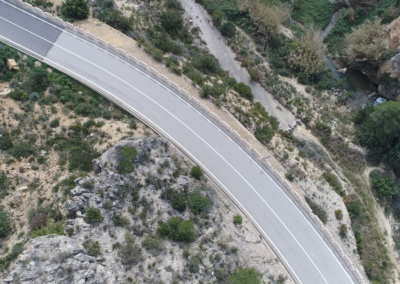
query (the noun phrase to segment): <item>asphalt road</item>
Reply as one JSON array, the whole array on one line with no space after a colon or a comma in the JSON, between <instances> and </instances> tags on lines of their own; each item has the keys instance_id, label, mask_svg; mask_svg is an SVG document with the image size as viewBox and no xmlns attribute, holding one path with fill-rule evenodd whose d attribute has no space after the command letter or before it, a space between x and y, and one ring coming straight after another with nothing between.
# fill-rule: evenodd
<instances>
[{"instance_id":1,"label":"asphalt road","mask_svg":"<svg viewBox=\"0 0 400 284\"><path fill-rule=\"evenodd\" d=\"M102 50L68 33L19 11L0 0L0 37L17 47L37 53L38 58L43 57L43 61L61 69L67 70L83 80L95 85L105 93L129 107L130 110L150 124L193 158L244 209L263 233L298 283L310 284L333 283L343 284L355 283L329 248L305 217L274 181L239 147L216 126L195 109L142 72Z\"/></svg>"}]
</instances>

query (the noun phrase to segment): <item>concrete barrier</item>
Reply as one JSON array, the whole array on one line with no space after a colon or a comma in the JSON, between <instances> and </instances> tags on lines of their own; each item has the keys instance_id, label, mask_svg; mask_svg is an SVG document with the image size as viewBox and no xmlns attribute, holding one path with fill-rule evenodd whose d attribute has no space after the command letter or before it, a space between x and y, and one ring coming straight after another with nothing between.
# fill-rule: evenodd
<instances>
[{"instance_id":1,"label":"concrete barrier","mask_svg":"<svg viewBox=\"0 0 400 284\"><path fill-rule=\"evenodd\" d=\"M86 33L85 36L87 40L92 42L97 43L96 36L94 36L94 35L90 33Z\"/></svg>"},{"instance_id":2,"label":"concrete barrier","mask_svg":"<svg viewBox=\"0 0 400 284\"><path fill-rule=\"evenodd\" d=\"M181 88L180 91L183 95L189 98L190 96L188 92Z\"/></svg>"},{"instance_id":3,"label":"concrete barrier","mask_svg":"<svg viewBox=\"0 0 400 284\"><path fill-rule=\"evenodd\" d=\"M230 126L224 121L223 120L221 124L230 131L232 130Z\"/></svg>"},{"instance_id":4,"label":"concrete barrier","mask_svg":"<svg viewBox=\"0 0 400 284\"><path fill-rule=\"evenodd\" d=\"M247 141L243 139L243 143L247 148L251 150L252 147L251 146Z\"/></svg>"},{"instance_id":5,"label":"concrete barrier","mask_svg":"<svg viewBox=\"0 0 400 284\"><path fill-rule=\"evenodd\" d=\"M252 151L255 155L257 159L258 158L261 158L261 154L256 150L253 148Z\"/></svg>"},{"instance_id":6,"label":"concrete barrier","mask_svg":"<svg viewBox=\"0 0 400 284\"><path fill-rule=\"evenodd\" d=\"M211 111L211 116L219 123L221 120L219 116L212 112Z\"/></svg>"},{"instance_id":7,"label":"concrete barrier","mask_svg":"<svg viewBox=\"0 0 400 284\"><path fill-rule=\"evenodd\" d=\"M84 37L86 34L86 32L82 29L77 27L76 29L76 33L79 35Z\"/></svg>"},{"instance_id":8,"label":"concrete barrier","mask_svg":"<svg viewBox=\"0 0 400 284\"><path fill-rule=\"evenodd\" d=\"M23 8L30 12L35 13L35 10L33 6L28 3L23 2L22 5Z\"/></svg>"},{"instance_id":9,"label":"concrete barrier","mask_svg":"<svg viewBox=\"0 0 400 284\"><path fill-rule=\"evenodd\" d=\"M147 70L148 70L148 65L145 63L141 61L138 62L139 66L140 66Z\"/></svg>"},{"instance_id":10,"label":"concrete barrier","mask_svg":"<svg viewBox=\"0 0 400 284\"><path fill-rule=\"evenodd\" d=\"M170 85L171 82L170 81L166 76L162 75L160 75L160 79L165 83L168 85Z\"/></svg>"},{"instance_id":11,"label":"concrete barrier","mask_svg":"<svg viewBox=\"0 0 400 284\"><path fill-rule=\"evenodd\" d=\"M107 43L107 47L108 51L116 52L116 47L113 45L109 43Z\"/></svg>"},{"instance_id":12,"label":"concrete barrier","mask_svg":"<svg viewBox=\"0 0 400 284\"><path fill-rule=\"evenodd\" d=\"M53 15L47 12L44 12L44 16L45 18L50 20L53 21L53 17L54 19Z\"/></svg>"},{"instance_id":13,"label":"concrete barrier","mask_svg":"<svg viewBox=\"0 0 400 284\"><path fill-rule=\"evenodd\" d=\"M283 182L288 186L291 191L292 191L292 188L290 183L286 180Z\"/></svg>"},{"instance_id":14,"label":"concrete barrier","mask_svg":"<svg viewBox=\"0 0 400 284\"><path fill-rule=\"evenodd\" d=\"M196 105L200 105L200 101L193 97L191 97L191 101L195 103Z\"/></svg>"},{"instance_id":15,"label":"concrete barrier","mask_svg":"<svg viewBox=\"0 0 400 284\"><path fill-rule=\"evenodd\" d=\"M153 68L151 66L150 71L150 72L154 75L158 77L159 76L159 72Z\"/></svg>"},{"instance_id":16,"label":"concrete barrier","mask_svg":"<svg viewBox=\"0 0 400 284\"><path fill-rule=\"evenodd\" d=\"M283 178L280 173L276 170L274 170L275 174L282 180Z\"/></svg>"},{"instance_id":17,"label":"concrete barrier","mask_svg":"<svg viewBox=\"0 0 400 284\"><path fill-rule=\"evenodd\" d=\"M45 18L45 13L39 8L35 7L34 10L35 13L40 16L44 18Z\"/></svg>"},{"instance_id":18,"label":"concrete barrier","mask_svg":"<svg viewBox=\"0 0 400 284\"><path fill-rule=\"evenodd\" d=\"M208 107L203 104L200 105L203 110L207 113L210 113L210 111Z\"/></svg>"},{"instance_id":19,"label":"concrete barrier","mask_svg":"<svg viewBox=\"0 0 400 284\"><path fill-rule=\"evenodd\" d=\"M170 85L178 90L180 89L178 85L175 83L171 81L170 84Z\"/></svg>"},{"instance_id":20,"label":"concrete barrier","mask_svg":"<svg viewBox=\"0 0 400 284\"><path fill-rule=\"evenodd\" d=\"M240 135L237 131L233 130L230 132L232 132L234 136L240 140L241 140L241 136Z\"/></svg>"},{"instance_id":21,"label":"concrete barrier","mask_svg":"<svg viewBox=\"0 0 400 284\"><path fill-rule=\"evenodd\" d=\"M128 55L128 62L129 62L134 65L136 65L138 61L137 58L131 55Z\"/></svg>"},{"instance_id":22,"label":"concrete barrier","mask_svg":"<svg viewBox=\"0 0 400 284\"><path fill-rule=\"evenodd\" d=\"M102 39L97 37L96 40L97 44L102 47L106 48L107 47L107 43Z\"/></svg>"},{"instance_id":23,"label":"concrete barrier","mask_svg":"<svg viewBox=\"0 0 400 284\"><path fill-rule=\"evenodd\" d=\"M74 25L68 22L65 22L65 26L68 31L75 32L76 28Z\"/></svg>"},{"instance_id":24,"label":"concrete barrier","mask_svg":"<svg viewBox=\"0 0 400 284\"><path fill-rule=\"evenodd\" d=\"M66 22L65 22L61 19L57 17L53 17L53 20L55 23L63 28L66 28L67 26Z\"/></svg>"}]
</instances>

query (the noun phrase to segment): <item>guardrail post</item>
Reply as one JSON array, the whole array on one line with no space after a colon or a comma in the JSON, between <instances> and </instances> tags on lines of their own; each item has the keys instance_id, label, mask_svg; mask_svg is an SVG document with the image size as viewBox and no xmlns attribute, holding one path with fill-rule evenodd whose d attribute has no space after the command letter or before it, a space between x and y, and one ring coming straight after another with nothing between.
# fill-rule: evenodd
<instances>
[{"instance_id":1,"label":"guardrail post","mask_svg":"<svg viewBox=\"0 0 400 284\"><path fill-rule=\"evenodd\" d=\"M128 61L132 64L137 64L138 61L137 58L131 55L128 55Z\"/></svg>"}]
</instances>

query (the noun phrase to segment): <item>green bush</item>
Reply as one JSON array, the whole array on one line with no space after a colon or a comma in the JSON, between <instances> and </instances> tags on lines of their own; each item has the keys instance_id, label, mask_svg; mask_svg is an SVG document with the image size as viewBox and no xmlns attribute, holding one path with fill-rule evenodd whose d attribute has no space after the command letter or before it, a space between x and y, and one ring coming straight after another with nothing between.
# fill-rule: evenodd
<instances>
[{"instance_id":1,"label":"green bush","mask_svg":"<svg viewBox=\"0 0 400 284\"><path fill-rule=\"evenodd\" d=\"M161 25L167 33L174 37L178 35L179 31L183 30L184 24L181 12L175 9L168 9L162 13L161 18Z\"/></svg>"},{"instance_id":2,"label":"green bush","mask_svg":"<svg viewBox=\"0 0 400 284\"><path fill-rule=\"evenodd\" d=\"M241 268L239 267L227 278L226 283L229 284L259 284L263 283L263 278L262 274L258 272L253 268Z\"/></svg>"},{"instance_id":3,"label":"green bush","mask_svg":"<svg viewBox=\"0 0 400 284\"><path fill-rule=\"evenodd\" d=\"M190 175L194 177L196 179L200 180L203 176L204 175L202 169L198 166L193 166L190 172Z\"/></svg>"},{"instance_id":4,"label":"green bush","mask_svg":"<svg viewBox=\"0 0 400 284\"><path fill-rule=\"evenodd\" d=\"M23 157L25 158L35 154L36 152L35 148L30 144L25 142L20 142L16 144L15 144L11 150L11 155L18 159Z\"/></svg>"},{"instance_id":5,"label":"green bush","mask_svg":"<svg viewBox=\"0 0 400 284\"><path fill-rule=\"evenodd\" d=\"M321 221L325 224L327 223L328 219L328 215L326 211L320 206L311 200L310 198L306 197L306 201L310 207L313 213L317 216L318 216Z\"/></svg>"},{"instance_id":6,"label":"green bush","mask_svg":"<svg viewBox=\"0 0 400 284\"><path fill-rule=\"evenodd\" d=\"M207 196L202 196L200 193L196 192L195 193L189 194L187 199L189 207L195 214L208 213L211 207L211 199Z\"/></svg>"},{"instance_id":7,"label":"green bush","mask_svg":"<svg viewBox=\"0 0 400 284\"><path fill-rule=\"evenodd\" d=\"M266 145L270 143L275 134L275 131L268 125L263 125L265 126L257 127L255 133L255 137L264 145Z\"/></svg>"},{"instance_id":8,"label":"green bush","mask_svg":"<svg viewBox=\"0 0 400 284\"><path fill-rule=\"evenodd\" d=\"M68 162L69 162L68 169L71 171L77 170L88 171L92 170L92 160L98 158L99 154L93 147L93 146L86 142L81 141L77 141L76 144L69 149Z\"/></svg>"},{"instance_id":9,"label":"green bush","mask_svg":"<svg viewBox=\"0 0 400 284\"><path fill-rule=\"evenodd\" d=\"M341 224L339 227L339 234L341 238L346 238L347 236L347 232L348 230L346 224Z\"/></svg>"},{"instance_id":10,"label":"green bush","mask_svg":"<svg viewBox=\"0 0 400 284\"><path fill-rule=\"evenodd\" d=\"M343 216L343 214L342 210L338 209L339 210L335 210L335 216L337 220L342 220Z\"/></svg>"},{"instance_id":11,"label":"green bush","mask_svg":"<svg viewBox=\"0 0 400 284\"><path fill-rule=\"evenodd\" d=\"M214 10L212 15L212 19L214 26L219 27L224 19L225 19L225 13L223 11L219 10Z\"/></svg>"},{"instance_id":12,"label":"green bush","mask_svg":"<svg viewBox=\"0 0 400 284\"><path fill-rule=\"evenodd\" d=\"M103 206L105 209L110 210L111 210L113 206L113 202L109 200L110 201L106 201Z\"/></svg>"},{"instance_id":13,"label":"green bush","mask_svg":"<svg viewBox=\"0 0 400 284\"><path fill-rule=\"evenodd\" d=\"M8 95L13 99L19 101L25 101L29 99L28 93L20 89L17 89L13 91Z\"/></svg>"},{"instance_id":14,"label":"green bush","mask_svg":"<svg viewBox=\"0 0 400 284\"><path fill-rule=\"evenodd\" d=\"M187 204L186 206L186 201L184 195L180 193L176 190L172 189L167 189L162 193L161 198L168 200L169 203L171 204L172 208L180 212L182 212L186 210Z\"/></svg>"},{"instance_id":15,"label":"green bush","mask_svg":"<svg viewBox=\"0 0 400 284\"><path fill-rule=\"evenodd\" d=\"M341 184L337 177L333 174L329 172L325 172L323 175L323 176L325 179L336 193L337 193L341 196L345 196L346 194L346 193L343 189Z\"/></svg>"},{"instance_id":16,"label":"green bush","mask_svg":"<svg viewBox=\"0 0 400 284\"><path fill-rule=\"evenodd\" d=\"M129 225L130 225L130 223L129 219L123 216L121 215L123 214L115 214L113 218L113 222L115 226L125 227Z\"/></svg>"},{"instance_id":17,"label":"green bush","mask_svg":"<svg viewBox=\"0 0 400 284\"><path fill-rule=\"evenodd\" d=\"M205 74L217 74L221 73L221 69L218 61L213 55L209 54L205 54L203 55L199 55L193 58L192 61L193 66L197 69Z\"/></svg>"},{"instance_id":18,"label":"green bush","mask_svg":"<svg viewBox=\"0 0 400 284\"><path fill-rule=\"evenodd\" d=\"M378 197L389 197L399 192L399 191L398 187L393 179L387 175L381 174L375 171L372 171L370 175L372 186L372 187L374 191Z\"/></svg>"},{"instance_id":19,"label":"green bush","mask_svg":"<svg viewBox=\"0 0 400 284\"><path fill-rule=\"evenodd\" d=\"M56 118L54 119L53 120L49 122L49 126L52 128L54 128L59 127L60 123L59 124L60 120L59 118Z\"/></svg>"},{"instance_id":20,"label":"green bush","mask_svg":"<svg viewBox=\"0 0 400 284\"><path fill-rule=\"evenodd\" d=\"M61 12L65 17L74 19L81 20L88 18L89 14L89 6L87 1L83 0L66 0L66 1L62 3L61 10Z\"/></svg>"},{"instance_id":21,"label":"green bush","mask_svg":"<svg viewBox=\"0 0 400 284\"><path fill-rule=\"evenodd\" d=\"M85 240L82 245L86 250L88 255L90 256L97 257L100 253L100 245L98 241L93 241L89 239L87 240Z\"/></svg>"},{"instance_id":22,"label":"green bush","mask_svg":"<svg viewBox=\"0 0 400 284\"><path fill-rule=\"evenodd\" d=\"M0 237L4 237L8 236L12 229L11 228L10 222L7 215L3 210L3 208L0 208Z\"/></svg>"},{"instance_id":23,"label":"green bush","mask_svg":"<svg viewBox=\"0 0 400 284\"><path fill-rule=\"evenodd\" d=\"M236 33L236 29L235 25L230 22L226 22L228 23L224 23L221 28L221 34L226 37L229 38L230 38L234 37Z\"/></svg>"},{"instance_id":24,"label":"green bush","mask_svg":"<svg viewBox=\"0 0 400 284\"><path fill-rule=\"evenodd\" d=\"M251 101L252 101L254 97L253 96L251 88L247 85L241 82L240 83L236 83L233 87L234 90L241 96Z\"/></svg>"},{"instance_id":25,"label":"green bush","mask_svg":"<svg viewBox=\"0 0 400 284\"><path fill-rule=\"evenodd\" d=\"M195 238L195 229L193 225L192 221L188 220L183 221L178 217L172 217L165 223L161 221L157 229L157 233L162 237L172 239L173 241L184 242L193 242Z\"/></svg>"},{"instance_id":26,"label":"green bush","mask_svg":"<svg viewBox=\"0 0 400 284\"><path fill-rule=\"evenodd\" d=\"M136 158L137 154L137 150L133 147L124 146L120 151L119 167L119 171L123 174L125 174L133 172L134 168L134 167L133 163Z\"/></svg>"},{"instance_id":27,"label":"green bush","mask_svg":"<svg viewBox=\"0 0 400 284\"><path fill-rule=\"evenodd\" d=\"M13 147L13 143L11 138L9 134L7 133L5 134L3 134L0 138L0 150L7 150Z\"/></svg>"},{"instance_id":28,"label":"green bush","mask_svg":"<svg viewBox=\"0 0 400 284\"><path fill-rule=\"evenodd\" d=\"M103 221L103 217L100 211L100 209L92 207L90 207L86 210L86 214L85 221L89 224L98 223Z\"/></svg>"},{"instance_id":29,"label":"green bush","mask_svg":"<svg viewBox=\"0 0 400 284\"><path fill-rule=\"evenodd\" d=\"M152 253L153 255L157 255L162 249L163 245L163 240L160 238L156 236L147 235L145 238L142 242L142 246L148 251Z\"/></svg>"},{"instance_id":30,"label":"green bush","mask_svg":"<svg viewBox=\"0 0 400 284\"><path fill-rule=\"evenodd\" d=\"M51 234L64 235L65 227L65 226L61 221L55 222L48 221L46 225L47 226L41 226L40 228L30 232L31 239L32 238L36 238L41 236L45 236Z\"/></svg>"},{"instance_id":31,"label":"green bush","mask_svg":"<svg viewBox=\"0 0 400 284\"><path fill-rule=\"evenodd\" d=\"M241 225L242 223L242 216L240 215L235 215L233 218L233 223L236 225Z\"/></svg>"},{"instance_id":32,"label":"green bush","mask_svg":"<svg viewBox=\"0 0 400 284\"><path fill-rule=\"evenodd\" d=\"M104 110L102 114L102 116L103 118L108 120L112 118L112 112L108 110Z\"/></svg>"},{"instance_id":33,"label":"green bush","mask_svg":"<svg viewBox=\"0 0 400 284\"><path fill-rule=\"evenodd\" d=\"M143 261L143 257L141 248L136 245L134 245L134 238L130 233L126 233L125 238L126 244L120 246L119 252L118 253L121 259L122 264L128 268L132 268L131 267L136 265L140 262Z\"/></svg>"}]
</instances>

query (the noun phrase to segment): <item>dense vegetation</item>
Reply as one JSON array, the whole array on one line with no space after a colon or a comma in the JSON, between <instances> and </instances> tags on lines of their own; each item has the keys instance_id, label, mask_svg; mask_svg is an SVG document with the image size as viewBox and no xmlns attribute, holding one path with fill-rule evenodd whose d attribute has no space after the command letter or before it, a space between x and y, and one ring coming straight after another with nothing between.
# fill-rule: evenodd
<instances>
[{"instance_id":1,"label":"dense vegetation","mask_svg":"<svg viewBox=\"0 0 400 284\"><path fill-rule=\"evenodd\" d=\"M79 20L86 19L89 15L89 6L87 1L83 0L64 0L66 1L62 3L61 10L62 15L68 19L74 19Z\"/></svg>"}]
</instances>

